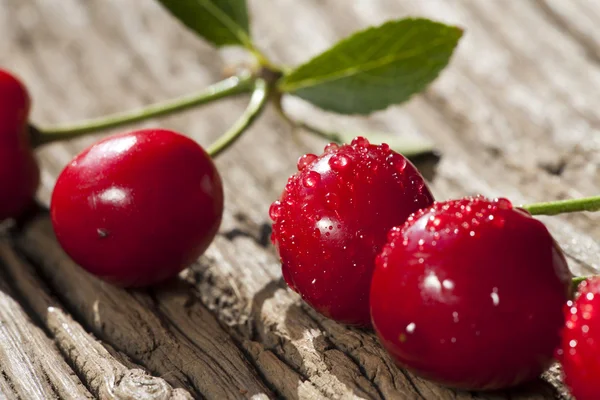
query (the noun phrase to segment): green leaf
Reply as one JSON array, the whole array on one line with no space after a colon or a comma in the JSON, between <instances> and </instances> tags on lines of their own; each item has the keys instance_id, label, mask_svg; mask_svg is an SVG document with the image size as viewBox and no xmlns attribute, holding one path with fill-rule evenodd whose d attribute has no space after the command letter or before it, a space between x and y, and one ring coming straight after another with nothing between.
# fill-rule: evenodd
<instances>
[{"instance_id":1,"label":"green leaf","mask_svg":"<svg viewBox=\"0 0 600 400\"><path fill-rule=\"evenodd\" d=\"M346 144L351 142L354 138L359 136L367 138L372 144L380 144L385 143L389 145L391 149L403 155L408 158L412 158L418 156L435 152L435 148L432 142L424 138L413 136L401 136L383 132L373 131L366 132L336 132L335 135L339 144Z\"/></svg>"},{"instance_id":2,"label":"green leaf","mask_svg":"<svg viewBox=\"0 0 600 400\"><path fill-rule=\"evenodd\" d=\"M246 0L158 0L167 10L193 31L218 47L229 45L241 45L251 49L253 48L249 32L249 22Z\"/></svg>"},{"instance_id":3,"label":"green leaf","mask_svg":"<svg viewBox=\"0 0 600 400\"><path fill-rule=\"evenodd\" d=\"M281 91L290 93L310 102L323 109L345 114L367 114L407 100L414 94L422 90L437 77L441 70L447 65L462 34L462 29L423 19L404 19L388 22L378 27L373 27L357 33L341 41L330 49L295 69L280 81L279 86Z\"/></svg>"}]
</instances>

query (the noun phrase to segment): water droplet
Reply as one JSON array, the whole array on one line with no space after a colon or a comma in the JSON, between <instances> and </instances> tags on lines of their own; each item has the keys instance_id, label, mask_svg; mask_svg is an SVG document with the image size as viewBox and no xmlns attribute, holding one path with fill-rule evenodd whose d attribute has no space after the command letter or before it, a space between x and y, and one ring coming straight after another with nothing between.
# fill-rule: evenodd
<instances>
[{"instance_id":1,"label":"water droplet","mask_svg":"<svg viewBox=\"0 0 600 400\"><path fill-rule=\"evenodd\" d=\"M493 201L496 203L498 209L509 210L513 208L512 204L508 199L504 198L498 198Z\"/></svg>"},{"instance_id":2,"label":"water droplet","mask_svg":"<svg viewBox=\"0 0 600 400\"><path fill-rule=\"evenodd\" d=\"M332 152L338 149L339 148L338 144L332 142L332 143L327 144L324 149L324 152Z\"/></svg>"},{"instance_id":3,"label":"water droplet","mask_svg":"<svg viewBox=\"0 0 600 400\"><path fill-rule=\"evenodd\" d=\"M304 169L311 163L318 158L315 154L305 154L298 159L297 164L297 169L300 171Z\"/></svg>"},{"instance_id":4,"label":"water droplet","mask_svg":"<svg viewBox=\"0 0 600 400\"><path fill-rule=\"evenodd\" d=\"M281 209L282 207L280 201L276 201L271 204L271 205L269 209L269 215L271 219L272 219L275 223L281 214Z\"/></svg>"},{"instance_id":5,"label":"water droplet","mask_svg":"<svg viewBox=\"0 0 600 400\"><path fill-rule=\"evenodd\" d=\"M406 332L410 334L414 333L414 332L416 328L416 325L413 321L406 326Z\"/></svg>"},{"instance_id":6,"label":"water droplet","mask_svg":"<svg viewBox=\"0 0 600 400\"><path fill-rule=\"evenodd\" d=\"M330 167L335 171L340 172L347 170L351 164L351 160L348 156L341 154L333 154L335 155L331 156L328 162Z\"/></svg>"},{"instance_id":7,"label":"water droplet","mask_svg":"<svg viewBox=\"0 0 600 400\"><path fill-rule=\"evenodd\" d=\"M359 137L354 138L351 143L352 146L366 147L370 145L370 142L364 137L359 136Z\"/></svg>"},{"instance_id":8,"label":"water droplet","mask_svg":"<svg viewBox=\"0 0 600 400\"><path fill-rule=\"evenodd\" d=\"M409 178L409 181L411 184L413 186L420 189L421 188L424 186L424 182L422 178L420 176L414 175Z\"/></svg>"},{"instance_id":9,"label":"water droplet","mask_svg":"<svg viewBox=\"0 0 600 400\"><path fill-rule=\"evenodd\" d=\"M390 163L396 170L399 174L403 173L407 165L407 160L401 155L396 153L392 153L392 154L389 158L391 162Z\"/></svg>"},{"instance_id":10,"label":"water droplet","mask_svg":"<svg viewBox=\"0 0 600 400\"><path fill-rule=\"evenodd\" d=\"M591 301L592 300L594 299L594 293L589 292L589 293L586 294L586 299Z\"/></svg>"},{"instance_id":11,"label":"water droplet","mask_svg":"<svg viewBox=\"0 0 600 400\"><path fill-rule=\"evenodd\" d=\"M452 314L453 318L453 322L456 323L460 322L459 321L459 319L458 312L453 312Z\"/></svg>"},{"instance_id":12,"label":"water droplet","mask_svg":"<svg viewBox=\"0 0 600 400\"><path fill-rule=\"evenodd\" d=\"M469 234L472 238L473 237L476 235L475 231L470 231Z\"/></svg>"},{"instance_id":13,"label":"water droplet","mask_svg":"<svg viewBox=\"0 0 600 400\"><path fill-rule=\"evenodd\" d=\"M381 150L385 153L388 153L390 150L390 146L386 143L382 143L380 146Z\"/></svg>"},{"instance_id":14,"label":"water droplet","mask_svg":"<svg viewBox=\"0 0 600 400\"><path fill-rule=\"evenodd\" d=\"M319 173L315 171L309 171L303 179L303 183L305 187L309 188L313 188L318 185L321 179L321 177Z\"/></svg>"}]
</instances>

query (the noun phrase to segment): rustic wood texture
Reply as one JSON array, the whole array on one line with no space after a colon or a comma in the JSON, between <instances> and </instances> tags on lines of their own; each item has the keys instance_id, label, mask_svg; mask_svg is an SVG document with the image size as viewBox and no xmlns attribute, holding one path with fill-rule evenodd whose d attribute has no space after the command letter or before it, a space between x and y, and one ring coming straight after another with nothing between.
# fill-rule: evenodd
<instances>
[{"instance_id":1,"label":"rustic wood texture","mask_svg":"<svg viewBox=\"0 0 600 400\"><path fill-rule=\"evenodd\" d=\"M270 109L237 144L217 160L226 188L226 213L220 234L206 254L176 282L146 291L125 291L103 283L82 272L59 248L44 212L17 234L0 236L0 398L207 399L241 398L490 399L568 399L555 368L530 386L500 393L457 392L423 380L395 367L371 333L341 326L308 309L282 282L279 261L269 243L268 207L294 169L297 157L306 151L318 152L324 143L303 133L294 141L287 125ZM257 43L276 61L294 66L357 29L402 16L424 16L463 26L467 31L451 64L434 85L408 103L361 119L324 114L300 101L289 99L284 106L296 117L333 129L376 129L431 138L443 155L431 183L438 199L475 193L508 197L518 203L598 194L600 187L600 116L596 110L600 100L600 2L551 0L249 0ZM226 68L247 59L239 50L216 51L183 28L153 1L93 0L0 0L0 65L18 71L29 87L34 101L32 120L40 126L98 116L185 94L219 80ZM543 218L566 252L574 273L587 274L600 270L598 213ZM227 128L243 110L246 100L241 98L140 125L173 127L207 144ZM57 174L76 152L96 140L90 137L41 149L38 154L43 165L41 202L47 204Z\"/></svg>"}]
</instances>

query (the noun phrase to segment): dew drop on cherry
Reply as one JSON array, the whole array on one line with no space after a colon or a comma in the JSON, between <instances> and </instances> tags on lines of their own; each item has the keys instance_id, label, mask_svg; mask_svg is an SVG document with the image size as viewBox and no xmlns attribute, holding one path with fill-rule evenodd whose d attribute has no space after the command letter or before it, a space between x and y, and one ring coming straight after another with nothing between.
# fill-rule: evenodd
<instances>
[{"instance_id":1,"label":"dew drop on cherry","mask_svg":"<svg viewBox=\"0 0 600 400\"><path fill-rule=\"evenodd\" d=\"M338 172L342 172L348 170L351 165L351 161L349 157L345 155L341 154L335 154L330 158L328 162L330 167L335 171Z\"/></svg>"},{"instance_id":2,"label":"dew drop on cherry","mask_svg":"<svg viewBox=\"0 0 600 400\"><path fill-rule=\"evenodd\" d=\"M332 142L332 143L327 144L324 149L324 152L329 153L334 151L338 149L339 147L339 145L335 143Z\"/></svg>"},{"instance_id":3,"label":"dew drop on cherry","mask_svg":"<svg viewBox=\"0 0 600 400\"><path fill-rule=\"evenodd\" d=\"M509 210L510 210L513 208L512 204L508 199L504 198L499 198L495 200L496 205L498 209Z\"/></svg>"},{"instance_id":4,"label":"dew drop on cherry","mask_svg":"<svg viewBox=\"0 0 600 400\"><path fill-rule=\"evenodd\" d=\"M407 160L402 156L398 154L394 154L394 157L392 157L392 164L398 173L401 174L405 171L407 164Z\"/></svg>"},{"instance_id":5,"label":"dew drop on cherry","mask_svg":"<svg viewBox=\"0 0 600 400\"><path fill-rule=\"evenodd\" d=\"M305 154L298 159L297 165L297 169L300 171L304 169L311 163L318 158L315 154Z\"/></svg>"},{"instance_id":6,"label":"dew drop on cherry","mask_svg":"<svg viewBox=\"0 0 600 400\"><path fill-rule=\"evenodd\" d=\"M280 201L276 201L271 204L271 205L269 209L269 214L270 218L274 221L278 221L277 220L281 214L281 205Z\"/></svg>"},{"instance_id":7,"label":"dew drop on cherry","mask_svg":"<svg viewBox=\"0 0 600 400\"><path fill-rule=\"evenodd\" d=\"M359 137L361 136L354 138L351 143L352 146L367 147L371 144L370 143L365 137Z\"/></svg>"},{"instance_id":8,"label":"dew drop on cherry","mask_svg":"<svg viewBox=\"0 0 600 400\"><path fill-rule=\"evenodd\" d=\"M321 236L321 232L319 228L315 228L313 231L313 236L315 239L319 239Z\"/></svg>"},{"instance_id":9,"label":"dew drop on cherry","mask_svg":"<svg viewBox=\"0 0 600 400\"><path fill-rule=\"evenodd\" d=\"M308 188L312 188L316 187L319 183L321 179L321 177L319 173L315 171L310 171L303 179L303 185Z\"/></svg>"},{"instance_id":10,"label":"dew drop on cherry","mask_svg":"<svg viewBox=\"0 0 600 400\"><path fill-rule=\"evenodd\" d=\"M424 186L424 182L422 177L416 175L410 177L409 180L412 186L416 187L417 188L421 188ZM406 160L403 161L406 163Z\"/></svg>"}]
</instances>

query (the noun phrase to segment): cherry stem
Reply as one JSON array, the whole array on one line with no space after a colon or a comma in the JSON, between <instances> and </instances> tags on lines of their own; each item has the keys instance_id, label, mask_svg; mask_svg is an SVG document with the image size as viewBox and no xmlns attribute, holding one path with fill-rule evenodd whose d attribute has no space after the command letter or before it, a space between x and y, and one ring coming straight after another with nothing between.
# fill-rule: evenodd
<instances>
[{"instance_id":1,"label":"cherry stem","mask_svg":"<svg viewBox=\"0 0 600 400\"><path fill-rule=\"evenodd\" d=\"M577 292L579 286L581 282L585 281L587 279L591 277L589 276L580 276L576 277L573 277L572 280L572 284L573 292Z\"/></svg>"},{"instance_id":2,"label":"cherry stem","mask_svg":"<svg viewBox=\"0 0 600 400\"><path fill-rule=\"evenodd\" d=\"M208 148L207 153L214 158L235 142L252 124L264 109L270 94L270 87L264 79L257 79L254 83L251 97L247 108L230 129Z\"/></svg>"},{"instance_id":3,"label":"cherry stem","mask_svg":"<svg viewBox=\"0 0 600 400\"><path fill-rule=\"evenodd\" d=\"M255 77L250 74L245 74L239 76L231 77L212 85L198 93L167 101L154 104L140 109L89 120L78 123L74 125L43 128L33 135L32 140L36 147L53 142L82 136L89 133L96 132L130 124L152 118L159 117L182 111L227 97L250 92L254 87Z\"/></svg>"},{"instance_id":4,"label":"cherry stem","mask_svg":"<svg viewBox=\"0 0 600 400\"><path fill-rule=\"evenodd\" d=\"M521 206L521 207L529 212L533 215L556 215L564 213L587 211L600 211L600 196L593 196L585 198L562 200L561 201L537 203Z\"/></svg>"}]
</instances>

